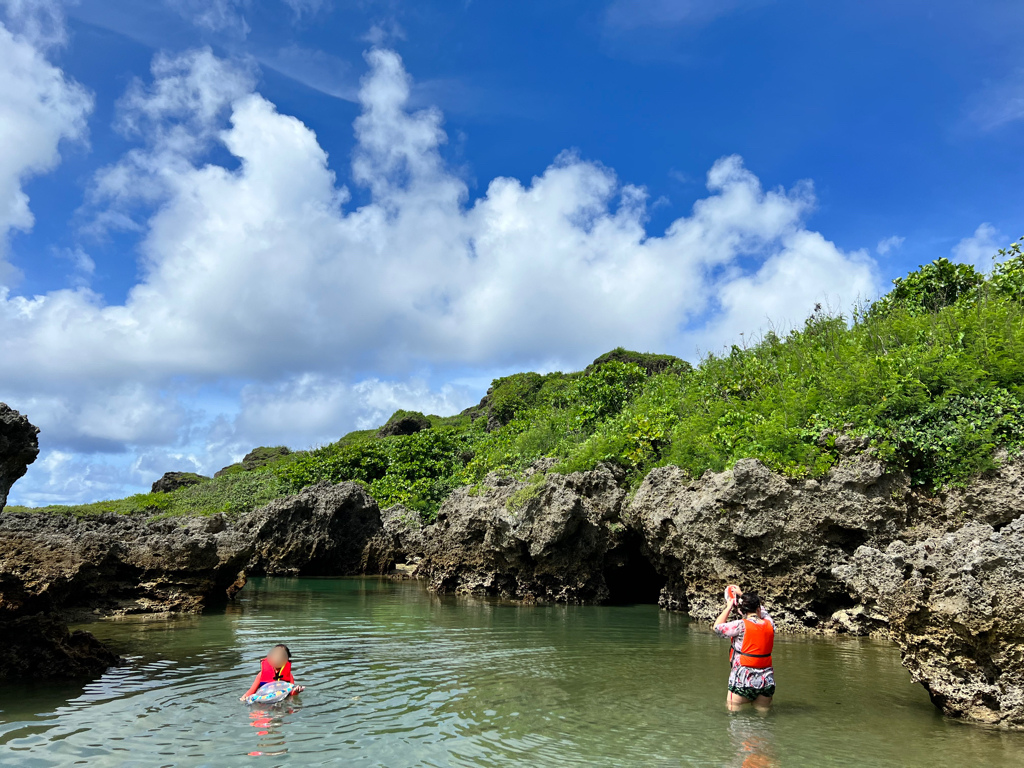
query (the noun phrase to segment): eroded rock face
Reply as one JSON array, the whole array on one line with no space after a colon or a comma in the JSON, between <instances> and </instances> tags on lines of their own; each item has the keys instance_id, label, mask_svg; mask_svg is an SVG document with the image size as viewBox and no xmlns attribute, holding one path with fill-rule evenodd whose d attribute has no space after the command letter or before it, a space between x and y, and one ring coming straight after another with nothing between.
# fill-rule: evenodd
<instances>
[{"instance_id":1,"label":"eroded rock face","mask_svg":"<svg viewBox=\"0 0 1024 768\"><path fill-rule=\"evenodd\" d=\"M443 503L435 523L423 529L424 557L418 569L436 590L496 595L514 599L579 602L604 600L608 594L603 573L624 529L619 519L625 493L612 469L604 468L589 472L546 476L542 483L518 482L490 474L481 488L461 488Z\"/></svg>"},{"instance_id":2,"label":"eroded rock face","mask_svg":"<svg viewBox=\"0 0 1024 768\"><path fill-rule=\"evenodd\" d=\"M212 600L220 598L248 560L247 542L231 529L223 516L150 522L143 519L111 514L88 518L51 515L6 513L0 516L0 539L6 543L0 550L0 606L18 606L20 611L57 610L74 617L93 613L103 615L166 611L197 612Z\"/></svg>"},{"instance_id":3,"label":"eroded rock face","mask_svg":"<svg viewBox=\"0 0 1024 768\"><path fill-rule=\"evenodd\" d=\"M86 518L44 514L0 514L0 632L24 671L18 674L73 677L102 672L115 658L87 633L69 633L65 621L135 613L195 612L233 597L245 584L247 573L341 575L360 573L363 548L381 527L376 503L355 483L316 486L232 521L221 515L199 518L156 520L110 514ZM0 662L0 680L7 668Z\"/></svg>"},{"instance_id":4,"label":"eroded rock face","mask_svg":"<svg viewBox=\"0 0 1024 768\"><path fill-rule=\"evenodd\" d=\"M0 512L5 507L10 489L14 483L24 475L28 466L34 462L39 453L38 440L39 429L30 423L28 419L4 403L0 403Z\"/></svg>"},{"instance_id":5,"label":"eroded rock face","mask_svg":"<svg viewBox=\"0 0 1024 768\"><path fill-rule=\"evenodd\" d=\"M241 519L236 530L251 546L248 571L282 575L353 575L361 572L364 550L381 529L381 519L377 504L359 484L348 482L336 485L322 483L305 489L296 495L275 501Z\"/></svg>"},{"instance_id":6,"label":"eroded rock face","mask_svg":"<svg viewBox=\"0 0 1024 768\"><path fill-rule=\"evenodd\" d=\"M639 529L658 570L669 579L660 603L667 608L688 610L696 618L711 619L720 612L723 588L734 582L758 590L772 608L777 622L790 629L821 628L836 613L853 606L845 588L832 574L833 567L847 561L858 546L891 542L908 523L907 478L886 473L882 464L865 456L845 458L822 480L787 480L755 460L740 460L731 471L707 474L693 482L676 466L652 470L638 490L627 513L631 523Z\"/></svg>"},{"instance_id":7,"label":"eroded rock face","mask_svg":"<svg viewBox=\"0 0 1024 768\"><path fill-rule=\"evenodd\" d=\"M1024 727L1024 612L1020 609L1024 579L1024 515L998 530L982 522L969 522L958 530L911 544L896 540L883 550L866 546L858 549L849 563L835 567L835 574L870 611L887 619L891 635L900 645L905 668L927 689L934 703L950 716L1011 727Z\"/></svg>"}]
</instances>

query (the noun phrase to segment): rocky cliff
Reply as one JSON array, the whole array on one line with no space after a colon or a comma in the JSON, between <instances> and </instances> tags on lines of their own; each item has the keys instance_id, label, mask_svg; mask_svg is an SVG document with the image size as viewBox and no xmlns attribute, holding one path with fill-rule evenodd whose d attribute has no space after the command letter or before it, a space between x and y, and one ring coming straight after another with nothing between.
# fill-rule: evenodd
<instances>
[{"instance_id":1,"label":"rocky cliff","mask_svg":"<svg viewBox=\"0 0 1024 768\"><path fill-rule=\"evenodd\" d=\"M153 520L110 514L86 518L41 514L0 513L0 635L15 646L13 658L36 658L36 663L13 666L40 678L95 674L117 660L86 633L69 633L65 622L92 617L135 613L194 612L231 598L245 583L248 574L355 574L362 570L362 553L371 537L381 531L380 516L375 502L355 483L316 486L234 520L221 515L200 518ZM0 679L8 667L0 665Z\"/></svg>"},{"instance_id":2,"label":"rocky cliff","mask_svg":"<svg viewBox=\"0 0 1024 768\"><path fill-rule=\"evenodd\" d=\"M26 473L28 466L34 462L39 453L38 438L39 429L30 423L28 419L17 411L10 408L7 404L0 402L0 512L5 507L11 486Z\"/></svg>"}]
</instances>

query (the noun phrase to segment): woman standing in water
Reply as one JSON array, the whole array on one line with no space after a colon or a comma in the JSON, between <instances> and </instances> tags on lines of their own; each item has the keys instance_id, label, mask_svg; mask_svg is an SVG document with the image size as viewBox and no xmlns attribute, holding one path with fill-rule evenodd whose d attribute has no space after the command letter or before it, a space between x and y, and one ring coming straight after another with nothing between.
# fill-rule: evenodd
<instances>
[{"instance_id":1,"label":"woman standing in water","mask_svg":"<svg viewBox=\"0 0 1024 768\"><path fill-rule=\"evenodd\" d=\"M747 703L753 703L756 708L766 709L771 707L775 689L775 682L771 656L774 639L774 622L764 608L756 592L741 593L737 588L732 591L736 595L727 601L726 606L713 625L714 632L723 637L731 639L730 659L732 665L728 683L727 704L730 710L737 710ZM727 621L734 608L738 608L742 618L732 621Z\"/></svg>"}]
</instances>

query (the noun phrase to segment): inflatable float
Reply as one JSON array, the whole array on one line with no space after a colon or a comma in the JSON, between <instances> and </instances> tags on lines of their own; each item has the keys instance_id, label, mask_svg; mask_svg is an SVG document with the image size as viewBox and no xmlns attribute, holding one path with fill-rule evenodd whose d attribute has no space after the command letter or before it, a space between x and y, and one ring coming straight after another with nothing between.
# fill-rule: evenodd
<instances>
[{"instance_id":1,"label":"inflatable float","mask_svg":"<svg viewBox=\"0 0 1024 768\"><path fill-rule=\"evenodd\" d=\"M246 703L251 704L265 704L278 702L286 698L298 687L297 684L279 681L264 684L252 695L246 699Z\"/></svg>"}]
</instances>

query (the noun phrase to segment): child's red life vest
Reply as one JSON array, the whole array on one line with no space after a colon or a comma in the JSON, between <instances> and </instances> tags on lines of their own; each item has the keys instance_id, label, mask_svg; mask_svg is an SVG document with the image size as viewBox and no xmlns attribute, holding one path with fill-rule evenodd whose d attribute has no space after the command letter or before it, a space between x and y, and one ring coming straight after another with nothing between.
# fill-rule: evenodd
<instances>
[{"instance_id":1,"label":"child's red life vest","mask_svg":"<svg viewBox=\"0 0 1024 768\"><path fill-rule=\"evenodd\" d=\"M264 658L261 663L261 670L259 680L259 686L269 683L279 681L295 683L291 673L291 665L290 661L285 663L285 665L279 669L274 668L268 659Z\"/></svg>"},{"instance_id":2,"label":"child's red life vest","mask_svg":"<svg viewBox=\"0 0 1024 768\"><path fill-rule=\"evenodd\" d=\"M774 639L774 626L768 621L754 622L744 618L744 633L740 652L740 666L756 668L765 668L773 666L771 656ZM730 654L730 661L736 652L732 647Z\"/></svg>"}]
</instances>

